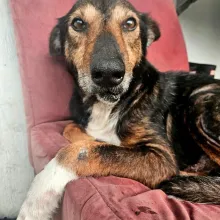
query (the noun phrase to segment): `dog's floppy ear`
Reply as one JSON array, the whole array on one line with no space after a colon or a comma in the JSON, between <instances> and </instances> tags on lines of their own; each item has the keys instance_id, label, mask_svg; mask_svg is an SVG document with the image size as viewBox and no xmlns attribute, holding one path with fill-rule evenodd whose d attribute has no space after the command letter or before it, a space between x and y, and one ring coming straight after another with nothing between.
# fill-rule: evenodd
<instances>
[{"instance_id":1,"label":"dog's floppy ear","mask_svg":"<svg viewBox=\"0 0 220 220\"><path fill-rule=\"evenodd\" d=\"M146 48L147 47L149 47L153 42L158 40L159 39L161 35L158 23L152 19L149 15L145 14L141 14L141 19L145 27L141 27L144 28L145 28L145 33L147 36Z\"/></svg>"},{"instance_id":2,"label":"dog's floppy ear","mask_svg":"<svg viewBox=\"0 0 220 220\"><path fill-rule=\"evenodd\" d=\"M152 19L148 17L147 32L148 37L147 46L148 47L155 41L157 41L159 39L161 35L160 31L159 26L156 21L155 21Z\"/></svg>"},{"instance_id":3,"label":"dog's floppy ear","mask_svg":"<svg viewBox=\"0 0 220 220\"><path fill-rule=\"evenodd\" d=\"M66 32L65 31L65 18L63 17L59 19L58 20L58 24L52 29L49 40L49 51L51 56L63 56L64 54L64 44Z\"/></svg>"}]
</instances>

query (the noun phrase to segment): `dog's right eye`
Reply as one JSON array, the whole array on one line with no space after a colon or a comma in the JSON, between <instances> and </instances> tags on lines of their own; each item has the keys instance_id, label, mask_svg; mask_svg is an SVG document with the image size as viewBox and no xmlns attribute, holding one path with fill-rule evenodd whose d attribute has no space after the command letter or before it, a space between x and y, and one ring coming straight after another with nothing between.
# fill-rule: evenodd
<instances>
[{"instance_id":1,"label":"dog's right eye","mask_svg":"<svg viewBox=\"0 0 220 220\"><path fill-rule=\"evenodd\" d=\"M86 30L87 28L87 23L85 22L80 18L74 18L71 25L74 30L78 32L82 32Z\"/></svg>"},{"instance_id":2,"label":"dog's right eye","mask_svg":"<svg viewBox=\"0 0 220 220\"><path fill-rule=\"evenodd\" d=\"M135 19L136 18L131 17L130 18L123 22L122 25L122 29L127 32L130 31L136 30L134 29L137 27L137 23Z\"/></svg>"}]
</instances>

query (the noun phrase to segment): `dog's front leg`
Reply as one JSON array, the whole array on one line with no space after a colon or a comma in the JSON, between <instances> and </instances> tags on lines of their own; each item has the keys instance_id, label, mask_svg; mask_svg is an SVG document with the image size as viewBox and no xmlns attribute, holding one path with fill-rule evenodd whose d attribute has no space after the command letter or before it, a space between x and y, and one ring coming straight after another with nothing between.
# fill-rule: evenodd
<instances>
[{"instance_id":1,"label":"dog's front leg","mask_svg":"<svg viewBox=\"0 0 220 220\"><path fill-rule=\"evenodd\" d=\"M67 183L78 178L88 176L103 176L112 175L130 178L142 182L150 187L154 187L162 181L176 175L177 169L174 158L168 153L167 148L160 147L162 148L144 146L129 148L118 147L95 141L80 141L60 150L56 156L45 168L41 173L36 176L27 198L22 207L18 220L49 220L57 207Z\"/></svg>"},{"instance_id":2,"label":"dog's front leg","mask_svg":"<svg viewBox=\"0 0 220 220\"><path fill-rule=\"evenodd\" d=\"M54 212L58 206L59 202L62 197L65 187L67 183L78 178L77 174L73 170L69 170L57 161L57 158L53 158L45 167L44 170L39 173L35 178L20 211L17 220L47 220L51 219Z\"/></svg>"},{"instance_id":3,"label":"dog's front leg","mask_svg":"<svg viewBox=\"0 0 220 220\"><path fill-rule=\"evenodd\" d=\"M19 214L17 220L48 220L52 218L55 211L58 206L63 194L65 187L70 181L78 179L79 175L77 171L79 167L83 167L89 170L89 163L94 159L95 161L95 155L90 151L98 145L101 143L99 142L87 140L70 144L70 145L60 150L57 154L55 158L50 161L40 173L36 176L28 193L27 197L22 206Z\"/></svg>"},{"instance_id":4,"label":"dog's front leg","mask_svg":"<svg viewBox=\"0 0 220 220\"><path fill-rule=\"evenodd\" d=\"M22 220L24 219L29 220L36 219L47 220L51 218L54 210L55 210L62 196L65 187L67 183L78 178L74 170L68 168L62 164L57 160L58 156L60 158L61 151L55 158L51 160L41 173L38 174L35 178L31 188L19 214L18 220ZM79 140L85 140L76 146L84 146L84 143L90 141L92 142L94 139L81 130L76 124L72 123L67 125L65 129L63 134L65 138L71 142L72 146L65 149L72 149L76 150L78 148L72 144L79 142ZM71 151L73 154L73 150L68 150ZM72 160L74 165L74 159Z\"/></svg>"}]
</instances>

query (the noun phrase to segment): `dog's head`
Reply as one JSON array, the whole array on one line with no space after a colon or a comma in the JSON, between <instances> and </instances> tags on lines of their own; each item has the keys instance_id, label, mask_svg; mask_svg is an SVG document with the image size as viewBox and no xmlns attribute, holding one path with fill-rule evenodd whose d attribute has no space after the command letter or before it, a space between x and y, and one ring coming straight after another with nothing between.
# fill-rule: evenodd
<instances>
[{"instance_id":1,"label":"dog's head","mask_svg":"<svg viewBox=\"0 0 220 220\"><path fill-rule=\"evenodd\" d=\"M125 0L79 0L72 8L67 15L59 19L58 23L51 32L50 43L50 53L53 55L64 56L68 64L74 69L73 73L75 77L76 82L83 91L85 95L96 95L99 101L110 102L117 102L120 98L127 90L134 75L134 68L138 66L145 56L147 47L154 41L160 37L160 32L157 23L151 19L148 15L137 12L131 4Z\"/></svg>"}]
</instances>

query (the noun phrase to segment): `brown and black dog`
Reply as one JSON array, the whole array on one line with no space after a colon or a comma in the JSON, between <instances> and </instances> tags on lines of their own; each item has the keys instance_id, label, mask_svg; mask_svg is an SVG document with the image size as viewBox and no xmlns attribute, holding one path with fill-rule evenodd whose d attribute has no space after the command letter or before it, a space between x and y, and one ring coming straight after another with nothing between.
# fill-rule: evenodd
<instances>
[{"instance_id":1,"label":"brown and black dog","mask_svg":"<svg viewBox=\"0 0 220 220\"><path fill-rule=\"evenodd\" d=\"M35 220L48 220L56 207L67 183L80 177L113 175L135 179L152 188L160 188L170 195L193 202L220 204L220 81L208 77L178 72L161 73L145 59L146 50L149 45L160 37L159 26L149 16L136 11L130 3L124 0L79 0L67 14L59 20L50 37L50 54L57 56L64 56L69 72L73 75L75 83L73 96L70 105L73 120L75 124L68 125L64 132L64 136L70 140L71 144L60 150L56 156L35 179L27 198L23 205L18 219Z\"/></svg>"}]
</instances>

